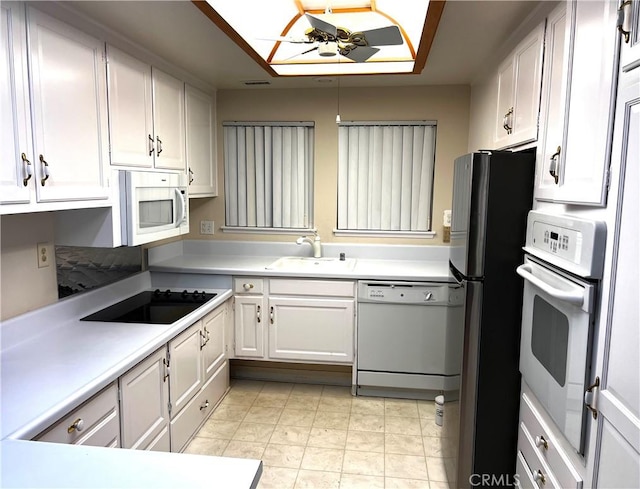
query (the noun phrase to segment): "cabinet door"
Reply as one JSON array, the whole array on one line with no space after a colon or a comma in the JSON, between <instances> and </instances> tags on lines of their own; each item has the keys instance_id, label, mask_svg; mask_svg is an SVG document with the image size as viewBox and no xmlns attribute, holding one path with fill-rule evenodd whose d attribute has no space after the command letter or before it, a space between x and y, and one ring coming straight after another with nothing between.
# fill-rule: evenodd
<instances>
[{"instance_id":1,"label":"cabinet door","mask_svg":"<svg viewBox=\"0 0 640 489\"><path fill-rule=\"evenodd\" d=\"M225 332L227 316L227 305L223 304L204 318L202 322L202 328L203 338L205 343L202 349L203 367L205 380L211 377L221 363L225 358Z\"/></svg>"},{"instance_id":2,"label":"cabinet door","mask_svg":"<svg viewBox=\"0 0 640 489\"><path fill-rule=\"evenodd\" d=\"M308 361L349 362L353 361L354 303L353 299L323 299L270 297L269 302L270 321L269 328L269 358Z\"/></svg>"},{"instance_id":3,"label":"cabinet door","mask_svg":"<svg viewBox=\"0 0 640 489\"><path fill-rule=\"evenodd\" d=\"M542 61L545 24L543 23L534 30L524 41L520 43L515 53L515 83L513 104L514 112L511 120L513 128L511 136L513 144L522 144L536 140L538 133L538 121L541 85Z\"/></svg>"},{"instance_id":4,"label":"cabinet door","mask_svg":"<svg viewBox=\"0 0 640 489\"><path fill-rule=\"evenodd\" d=\"M606 325L600 333L595 372L600 377L601 385L596 399L598 411L598 439L596 443L596 470L594 487L640 487L640 388L637 375L640 370L640 310L638 306L640 265L638 237L640 233L640 199L638 193L640 186L640 69L621 75L620 91L617 104L616 131L613 155L614 163L620 167L620 185L617 198L617 209L611 268Z\"/></svg>"},{"instance_id":5,"label":"cabinet door","mask_svg":"<svg viewBox=\"0 0 640 489\"><path fill-rule=\"evenodd\" d=\"M157 168L180 170L186 171L185 150L185 122L184 99L184 83L154 67L152 71L153 103L153 118L156 143L155 166Z\"/></svg>"},{"instance_id":6,"label":"cabinet door","mask_svg":"<svg viewBox=\"0 0 640 489\"><path fill-rule=\"evenodd\" d=\"M33 124L34 137L37 199L42 202L105 199L109 197L108 181L106 175L108 164L108 139L107 120L105 47L103 42L29 7L27 11Z\"/></svg>"},{"instance_id":7,"label":"cabinet door","mask_svg":"<svg viewBox=\"0 0 640 489\"><path fill-rule=\"evenodd\" d=\"M33 173L33 163L30 126L26 45L26 34L23 4L3 2L0 5L1 18L0 31L1 38L0 63L0 128L0 203L30 203L32 183L29 178Z\"/></svg>"},{"instance_id":8,"label":"cabinet door","mask_svg":"<svg viewBox=\"0 0 640 489\"><path fill-rule=\"evenodd\" d=\"M559 185L556 200L562 202L600 206L606 205L607 177L609 167L613 125L613 115L615 91L615 82L618 66L618 58L616 22L616 4L612 2L568 2L573 10L574 26L571 44L572 61L569 84L568 104L568 115L566 121L566 139L562 149L565 155L560 170Z\"/></svg>"},{"instance_id":9,"label":"cabinet door","mask_svg":"<svg viewBox=\"0 0 640 489\"><path fill-rule=\"evenodd\" d=\"M185 89L186 131L186 158L189 175L189 197L217 196L217 175L215 129L215 100L213 96L200 91L186 84Z\"/></svg>"},{"instance_id":10,"label":"cabinet door","mask_svg":"<svg viewBox=\"0 0 640 489\"><path fill-rule=\"evenodd\" d=\"M203 372L201 350L205 341L203 337L201 328L202 322L198 321L175 338L169 344L170 386L171 415L176 415L198 391L203 383Z\"/></svg>"},{"instance_id":11,"label":"cabinet door","mask_svg":"<svg viewBox=\"0 0 640 489\"><path fill-rule=\"evenodd\" d=\"M168 411L169 397L169 390L167 378L166 348L162 348L148 357L121 377L120 376L122 440L122 448L145 449L169 426L169 415Z\"/></svg>"},{"instance_id":12,"label":"cabinet door","mask_svg":"<svg viewBox=\"0 0 640 489\"><path fill-rule=\"evenodd\" d=\"M155 140L153 131L152 112L151 66L136 59L108 45L107 52L107 61L109 108L109 129L111 149L111 164L152 168Z\"/></svg>"},{"instance_id":13,"label":"cabinet door","mask_svg":"<svg viewBox=\"0 0 640 489\"><path fill-rule=\"evenodd\" d=\"M510 125L514 109L513 104L513 100L515 77L515 66L513 56L509 56L498 68L497 81L497 92L498 90L496 117L495 142L496 147L502 147L507 145L510 139L512 128Z\"/></svg>"},{"instance_id":14,"label":"cabinet door","mask_svg":"<svg viewBox=\"0 0 640 489\"><path fill-rule=\"evenodd\" d=\"M263 321L267 319L264 309L264 300L262 296L253 296L245 297L235 296L235 354L240 357L249 357L264 358L264 336Z\"/></svg>"},{"instance_id":15,"label":"cabinet door","mask_svg":"<svg viewBox=\"0 0 640 489\"><path fill-rule=\"evenodd\" d=\"M562 3L548 16L545 38L544 81L543 86L540 115L541 127L540 143L537 150L536 179L536 199L553 199L558 187L555 180L550 171L554 169L551 165L561 165L565 155L562 149L564 136L565 102L567 87L567 74L569 50L569 36L566 35L568 25L566 3Z\"/></svg>"}]
</instances>

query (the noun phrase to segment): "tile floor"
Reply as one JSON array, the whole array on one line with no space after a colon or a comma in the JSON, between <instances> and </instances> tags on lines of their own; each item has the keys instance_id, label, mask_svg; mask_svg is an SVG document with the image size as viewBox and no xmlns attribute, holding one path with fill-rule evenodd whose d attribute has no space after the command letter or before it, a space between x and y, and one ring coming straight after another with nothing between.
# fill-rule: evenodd
<instances>
[{"instance_id":1,"label":"tile floor","mask_svg":"<svg viewBox=\"0 0 640 489\"><path fill-rule=\"evenodd\" d=\"M424 401L352 396L348 387L236 380L227 395L185 450L190 453L262 459L263 473L259 485L261 489L312 488L407 488L448 489L447 476L453 469L451 438L442 437L441 428L435 424L435 409L433 401Z\"/></svg>"}]
</instances>

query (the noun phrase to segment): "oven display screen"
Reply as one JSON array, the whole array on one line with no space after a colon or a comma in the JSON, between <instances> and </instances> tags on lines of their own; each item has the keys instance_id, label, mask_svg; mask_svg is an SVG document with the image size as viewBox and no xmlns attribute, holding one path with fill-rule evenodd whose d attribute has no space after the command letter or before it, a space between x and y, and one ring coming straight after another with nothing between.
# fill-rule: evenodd
<instances>
[{"instance_id":1,"label":"oven display screen","mask_svg":"<svg viewBox=\"0 0 640 489\"><path fill-rule=\"evenodd\" d=\"M557 241L559 237L558 233L554 232L550 232L550 237L552 240L556 240Z\"/></svg>"}]
</instances>

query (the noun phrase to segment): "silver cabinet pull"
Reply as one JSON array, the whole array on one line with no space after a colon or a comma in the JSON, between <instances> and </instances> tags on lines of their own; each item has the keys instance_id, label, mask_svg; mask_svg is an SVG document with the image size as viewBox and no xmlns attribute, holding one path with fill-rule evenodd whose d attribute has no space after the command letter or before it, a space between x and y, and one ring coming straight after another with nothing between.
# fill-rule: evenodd
<instances>
[{"instance_id":1,"label":"silver cabinet pull","mask_svg":"<svg viewBox=\"0 0 640 489\"><path fill-rule=\"evenodd\" d=\"M594 383L587 388L584 395L584 402L587 408L592 414L593 419L597 419L598 409L594 406L595 398L595 391L600 385L600 381L599 377L596 377Z\"/></svg>"},{"instance_id":2,"label":"silver cabinet pull","mask_svg":"<svg viewBox=\"0 0 640 489\"><path fill-rule=\"evenodd\" d=\"M67 430L69 434L75 432L73 431L81 432L84 428L84 422L81 417L72 422L74 423L68 427Z\"/></svg>"},{"instance_id":3,"label":"silver cabinet pull","mask_svg":"<svg viewBox=\"0 0 640 489\"><path fill-rule=\"evenodd\" d=\"M540 448L545 448L543 449L548 450L548 443L544 436L540 435L536 436L535 441L536 446Z\"/></svg>"},{"instance_id":4,"label":"silver cabinet pull","mask_svg":"<svg viewBox=\"0 0 640 489\"><path fill-rule=\"evenodd\" d=\"M503 127L506 131L508 135L512 133L512 118L514 110L512 106L508 111L503 117Z\"/></svg>"},{"instance_id":5,"label":"silver cabinet pull","mask_svg":"<svg viewBox=\"0 0 640 489\"><path fill-rule=\"evenodd\" d=\"M154 150L154 140L151 134L148 135L148 140L149 156L151 156L153 154Z\"/></svg>"},{"instance_id":6,"label":"silver cabinet pull","mask_svg":"<svg viewBox=\"0 0 640 489\"><path fill-rule=\"evenodd\" d=\"M631 10L632 0L623 1L618 9L617 23L617 27L618 31L622 34L625 44L630 42L631 25L630 27L631 17Z\"/></svg>"},{"instance_id":7,"label":"silver cabinet pull","mask_svg":"<svg viewBox=\"0 0 640 489\"><path fill-rule=\"evenodd\" d=\"M558 184L559 178L559 159L561 152L561 146L558 146L556 151L550 158L549 172L554 179L556 185Z\"/></svg>"},{"instance_id":8,"label":"silver cabinet pull","mask_svg":"<svg viewBox=\"0 0 640 489\"><path fill-rule=\"evenodd\" d=\"M209 406L209 402L208 400L204 400L206 401L201 405L199 409L202 410L207 409Z\"/></svg>"},{"instance_id":9,"label":"silver cabinet pull","mask_svg":"<svg viewBox=\"0 0 640 489\"><path fill-rule=\"evenodd\" d=\"M156 154L159 156L162 151L162 143L161 139L157 136L156 137L157 146L157 150Z\"/></svg>"},{"instance_id":10,"label":"silver cabinet pull","mask_svg":"<svg viewBox=\"0 0 640 489\"><path fill-rule=\"evenodd\" d=\"M193 177L194 173L189 166L188 170L189 176L189 185L191 185L193 183L194 179Z\"/></svg>"},{"instance_id":11,"label":"silver cabinet pull","mask_svg":"<svg viewBox=\"0 0 640 489\"><path fill-rule=\"evenodd\" d=\"M274 324L274 308L272 307L270 307L270 323L273 324Z\"/></svg>"},{"instance_id":12,"label":"silver cabinet pull","mask_svg":"<svg viewBox=\"0 0 640 489\"><path fill-rule=\"evenodd\" d=\"M259 304L257 307L257 323L260 323L261 321L261 307Z\"/></svg>"},{"instance_id":13,"label":"silver cabinet pull","mask_svg":"<svg viewBox=\"0 0 640 489\"><path fill-rule=\"evenodd\" d=\"M31 163L27 158L25 153L21 153L21 157L24 167L24 172L26 176L23 179L23 186L27 186L28 182L32 176L33 172Z\"/></svg>"},{"instance_id":14,"label":"silver cabinet pull","mask_svg":"<svg viewBox=\"0 0 640 489\"><path fill-rule=\"evenodd\" d=\"M42 170L44 175L41 179L41 185L44 186L50 175L48 162L47 163L42 154L40 154L39 157L39 161L41 162L42 166Z\"/></svg>"},{"instance_id":15,"label":"silver cabinet pull","mask_svg":"<svg viewBox=\"0 0 640 489\"><path fill-rule=\"evenodd\" d=\"M541 470L537 470L537 471L533 473L533 477L536 482L539 482L544 485L546 482L546 478L542 471Z\"/></svg>"}]
</instances>

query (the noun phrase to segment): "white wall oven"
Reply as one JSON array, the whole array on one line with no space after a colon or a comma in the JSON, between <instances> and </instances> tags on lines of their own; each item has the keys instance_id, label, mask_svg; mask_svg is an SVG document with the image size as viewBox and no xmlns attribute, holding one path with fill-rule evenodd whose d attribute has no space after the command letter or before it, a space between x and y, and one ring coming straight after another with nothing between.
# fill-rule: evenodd
<instances>
[{"instance_id":1,"label":"white wall oven","mask_svg":"<svg viewBox=\"0 0 640 489\"><path fill-rule=\"evenodd\" d=\"M185 173L171 173L136 171L121 172L120 178L123 244L134 246L188 233L189 229L187 191L187 179Z\"/></svg>"},{"instance_id":2,"label":"white wall oven","mask_svg":"<svg viewBox=\"0 0 640 489\"><path fill-rule=\"evenodd\" d=\"M517 268L517 273L524 278L520 365L523 379L566 438L578 453L584 454L586 426L589 410L584 401L590 378L592 336L596 310L598 283L602 276L606 230L604 223L565 216L551 215L531 210L528 216L524 263Z\"/></svg>"}]
</instances>

